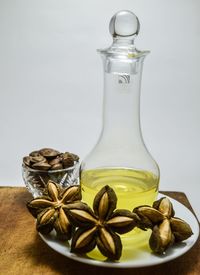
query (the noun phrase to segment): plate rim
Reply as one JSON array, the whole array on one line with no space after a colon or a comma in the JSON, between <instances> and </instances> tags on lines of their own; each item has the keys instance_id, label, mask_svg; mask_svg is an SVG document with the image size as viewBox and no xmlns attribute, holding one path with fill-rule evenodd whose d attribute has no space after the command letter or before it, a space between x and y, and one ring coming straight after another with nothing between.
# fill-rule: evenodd
<instances>
[{"instance_id":1,"label":"plate rim","mask_svg":"<svg viewBox=\"0 0 200 275\"><path fill-rule=\"evenodd\" d=\"M192 228L192 229L196 228L194 234L190 237L193 237L193 242L190 244L185 246L185 249L180 250L179 254L174 256L174 255L173 251L170 255L166 255L156 256L156 254L151 253L153 254L151 255L163 260L158 260L158 262L154 262L154 260L151 264L148 260L146 264L141 264L141 262L140 261L137 265L137 259L135 264L134 260L122 261L123 262L117 261L116 262L110 261L101 261L90 258L73 253L70 252L70 247L66 246L66 248L68 248L67 254L60 250L55 248L53 244L56 242L56 244L62 243L62 245L64 241L57 240L53 238L49 239L49 235L46 236L39 232L38 233L42 240L52 249L62 255L68 258L85 264L109 268L135 268L148 267L157 265L165 263L175 259L183 255L190 250L194 246L198 239L200 231L200 227L197 218L193 212L187 207L183 204L177 200L159 192L158 195L158 199L163 196L167 197L171 200L173 204L177 204L187 212L187 210L190 215L191 216L189 217L194 219L195 223ZM189 237L185 242L186 242L191 239Z\"/></svg>"}]
</instances>

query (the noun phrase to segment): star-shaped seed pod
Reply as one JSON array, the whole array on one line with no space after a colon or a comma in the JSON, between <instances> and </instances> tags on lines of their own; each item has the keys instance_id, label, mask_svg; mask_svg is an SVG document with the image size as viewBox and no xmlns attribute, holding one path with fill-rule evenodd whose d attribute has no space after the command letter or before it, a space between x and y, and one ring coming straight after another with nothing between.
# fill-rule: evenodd
<instances>
[{"instance_id":1,"label":"star-shaped seed pod","mask_svg":"<svg viewBox=\"0 0 200 275\"><path fill-rule=\"evenodd\" d=\"M46 188L47 196L44 196L36 198L27 203L27 207L31 214L37 219L36 228L40 233L46 234L50 233L54 229L56 230L58 237L62 238L67 240L71 238L72 232L72 226L64 210L64 209L68 204L72 205L77 202L81 200L80 186L77 185L71 186L65 189L61 190L57 184L53 181L49 181Z\"/></svg>"},{"instance_id":2,"label":"star-shaped seed pod","mask_svg":"<svg viewBox=\"0 0 200 275\"><path fill-rule=\"evenodd\" d=\"M144 230L151 228L152 232L151 236L149 240L149 245L153 251L160 254L166 251L168 247L172 246L175 242L179 242L187 239L193 234L190 226L184 221L176 217L174 217L175 213L173 206L169 199L165 197L153 202L153 207L145 205L137 207L132 211L139 216L140 220L138 223L138 227Z\"/></svg>"},{"instance_id":3,"label":"star-shaped seed pod","mask_svg":"<svg viewBox=\"0 0 200 275\"><path fill-rule=\"evenodd\" d=\"M114 260L118 260L121 256L122 249L122 245L121 240L118 234L123 234L128 232L132 230L136 225L138 218L136 214L128 210L122 210L120 209L116 210L117 198L114 190L107 185L102 188L97 194L94 199L93 206L93 210L87 205L81 202L68 206L65 210L69 218L74 225L78 227L76 231L73 235L71 245L71 252L78 253L87 253L94 249L96 245L100 251L103 255L109 259Z\"/></svg>"}]
</instances>

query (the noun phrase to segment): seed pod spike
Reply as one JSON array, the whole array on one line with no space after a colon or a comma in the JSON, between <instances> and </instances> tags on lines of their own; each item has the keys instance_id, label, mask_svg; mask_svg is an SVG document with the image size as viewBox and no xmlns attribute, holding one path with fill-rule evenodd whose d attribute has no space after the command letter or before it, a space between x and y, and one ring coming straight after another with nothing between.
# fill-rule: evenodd
<instances>
[{"instance_id":1,"label":"seed pod spike","mask_svg":"<svg viewBox=\"0 0 200 275\"><path fill-rule=\"evenodd\" d=\"M167 248L173 244L173 237L172 232L170 227L170 223L168 219L166 219L158 226L154 226L151 237L150 236L149 244L152 250L157 253L163 253Z\"/></svg>"},{"instance_id":2,"label":"seed pod spike","mask_svg":"<svg viewBox=\"0 0 200 275\"><path fill-rule=\"evenodd\" d=\"M106 185L98 192L94 199L93 206L94 212L98 217L100 214L101 218L102 218L108 219L106 218L115 210L117 202L117 198L115 193L114 190L107 185ZM103 211L105 212L102 212Z\"/></svg>"},{"instance_id":3,"label":"seed pod spike","mask_svg":"<svg viewBox=\"0 0 200 275\"><path fill-rule=\"evenodd\" d=\"M54 182L50 180L49 181L47 185L47 189L50 199L51 197L53 201L58 201L59 192L59 188L57 184Z\"/></svg>"},{"instance_id":4,"label":"seed pod spike","mask_svg":"<svg viewBox=\"0 0 200 275\"><path fill-rule=\"evenodd\" d=\"M81 228L77 229L73 236L71 246L71 252L78 253L86 253L92 250L93 250L96 245L96 240L94 237L96 229L97 228L90 228L84 229Z\"/></svg>"},{"instance_id":5,"label":"seed pod spike","mask_svg":"<svg viewBox=\"0 0 200 275\"><path fill-rule=\"evenodd\" d=\"M170 220L171 227L174 235L175 237L175 241L178 242L188 239L193 233L191 228L190 225L183 220L175 217L172 217Z\"/></svg>"},{"instance_id":6,"label":"seed pod spike","mask_svg":"<svg viewBox=\"0 0 200 275\"><path fill-rule=\"evenodd\" d=\"M161 212L164 216L169 218L173 216L174 216L175 212L174 211L173 206L170 200L166 197L163 197L157 201L156 200L153 204L153 208L154 208Z\"/></svg>"}]
</instances>

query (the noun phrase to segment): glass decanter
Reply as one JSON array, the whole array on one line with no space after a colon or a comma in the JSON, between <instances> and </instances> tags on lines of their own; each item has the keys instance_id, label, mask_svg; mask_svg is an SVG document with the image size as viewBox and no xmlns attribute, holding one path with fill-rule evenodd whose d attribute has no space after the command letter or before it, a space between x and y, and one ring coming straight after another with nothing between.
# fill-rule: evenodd
<instances>
[{"instance_id":1,"label":"glass decanter","mask_svg":"<svg viewBox=\"0 0 200 275\"><path fill-rule=\"evenodd\" d=\"M95 195L104 185L108 185L114 189L118 197L117 208L123 208L133 210L134 207L146 204L151 205L156 198L158 190L159 178L159 167L148 151L144 143L141 131L140 122L140 89L143 63L145 56L150 52L146 51L140 51L135 48L134 42L135 38L139 32L140 25L137 17L131 11L120 11L114 15L111 19L109 27L110 32L113 37L113 42L111 46L105 49L98 50L103 60L104 76L103 126L100 136L96 145L89 155L82 161L81 168L80 178L83 200L91 206Z\"/></svg>"}]
</instances>

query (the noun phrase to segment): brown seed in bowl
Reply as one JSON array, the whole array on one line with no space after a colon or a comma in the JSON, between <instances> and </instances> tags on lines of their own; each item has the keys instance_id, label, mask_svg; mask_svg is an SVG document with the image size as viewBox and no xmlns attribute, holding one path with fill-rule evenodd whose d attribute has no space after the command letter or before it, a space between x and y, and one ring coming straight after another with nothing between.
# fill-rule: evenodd
<instances>
[{"instance_id":1,"label":"brown seed in bowl","mask_svg":"<svg viewBox=\"0 0 200 275\"><path fill-rule=\"evenodd\" d=\"M44 162L48 162L45 160L47 159L42 156L42 155L38 155L40 156L30 157L30 158L31 163L35 164L33 163Z\"/></svg>"},{"instance_id":2,"label":"brown seed in bowl","mask_svg":"<svg viewBox=\"0 0 200 275\"><path fill-rule=\"evenodd\" d=\"M31 157L29 156L25 156L23 159L23 163L28 166L31 166Z\"/></svg>"},{"instance_id":3,"label":"brown seed in bowl","mask_svg":"<svg viewBox=\"0 0 200 275\"><path fill-rule=\"evenodd\" d=\"M59 157L57 157L53 159L48 162L51 166L56 165L54 164L59 164L61 162L61 158Z\"/></svg>"},{"instance_id":4,"label":"brown seed in bowl","mask_svg":"<svg viewBox=\"0 0 200 275\"><path fill-rule=\"evenodd\" d=\"M34 169L46 171L50 169L51 167L48 163L44 162L39 162L32 165L33 170Z\"/></svg>"},{"instance_id":5,"label":"brown seed in bowl","mask_svg":"<svg viewBox=\"0 0 200 275\"><path fill-rule=\"evenodd\" d=\"M55 165L51 166L51 170L58 170L63 169L63 167L62 163L56 163L58 164L53 164Z\"/></svg>"},{"instance_id":6,"label":"brown seed in bowl","mask_svg":"<svg viewBox=\"0 0 200 275\"><path fill-rule=\"evenodd\" d=\"M51 159L61 154L60 153L60 152L56 150L49 148L44 148L39 151L40 154L48 159Z\"/></svg>"},{"instance_id":7,"label":"brown seed in bowl","mask_svg":"<svg viewBox=\"0 0 200 275\"><path fill-rule=\"evenodd\" d=\"M29 156L34 157L40 156L42 155L38 152L40 151L34 151L30 153Z\"/></svg>"}]
</instances>

